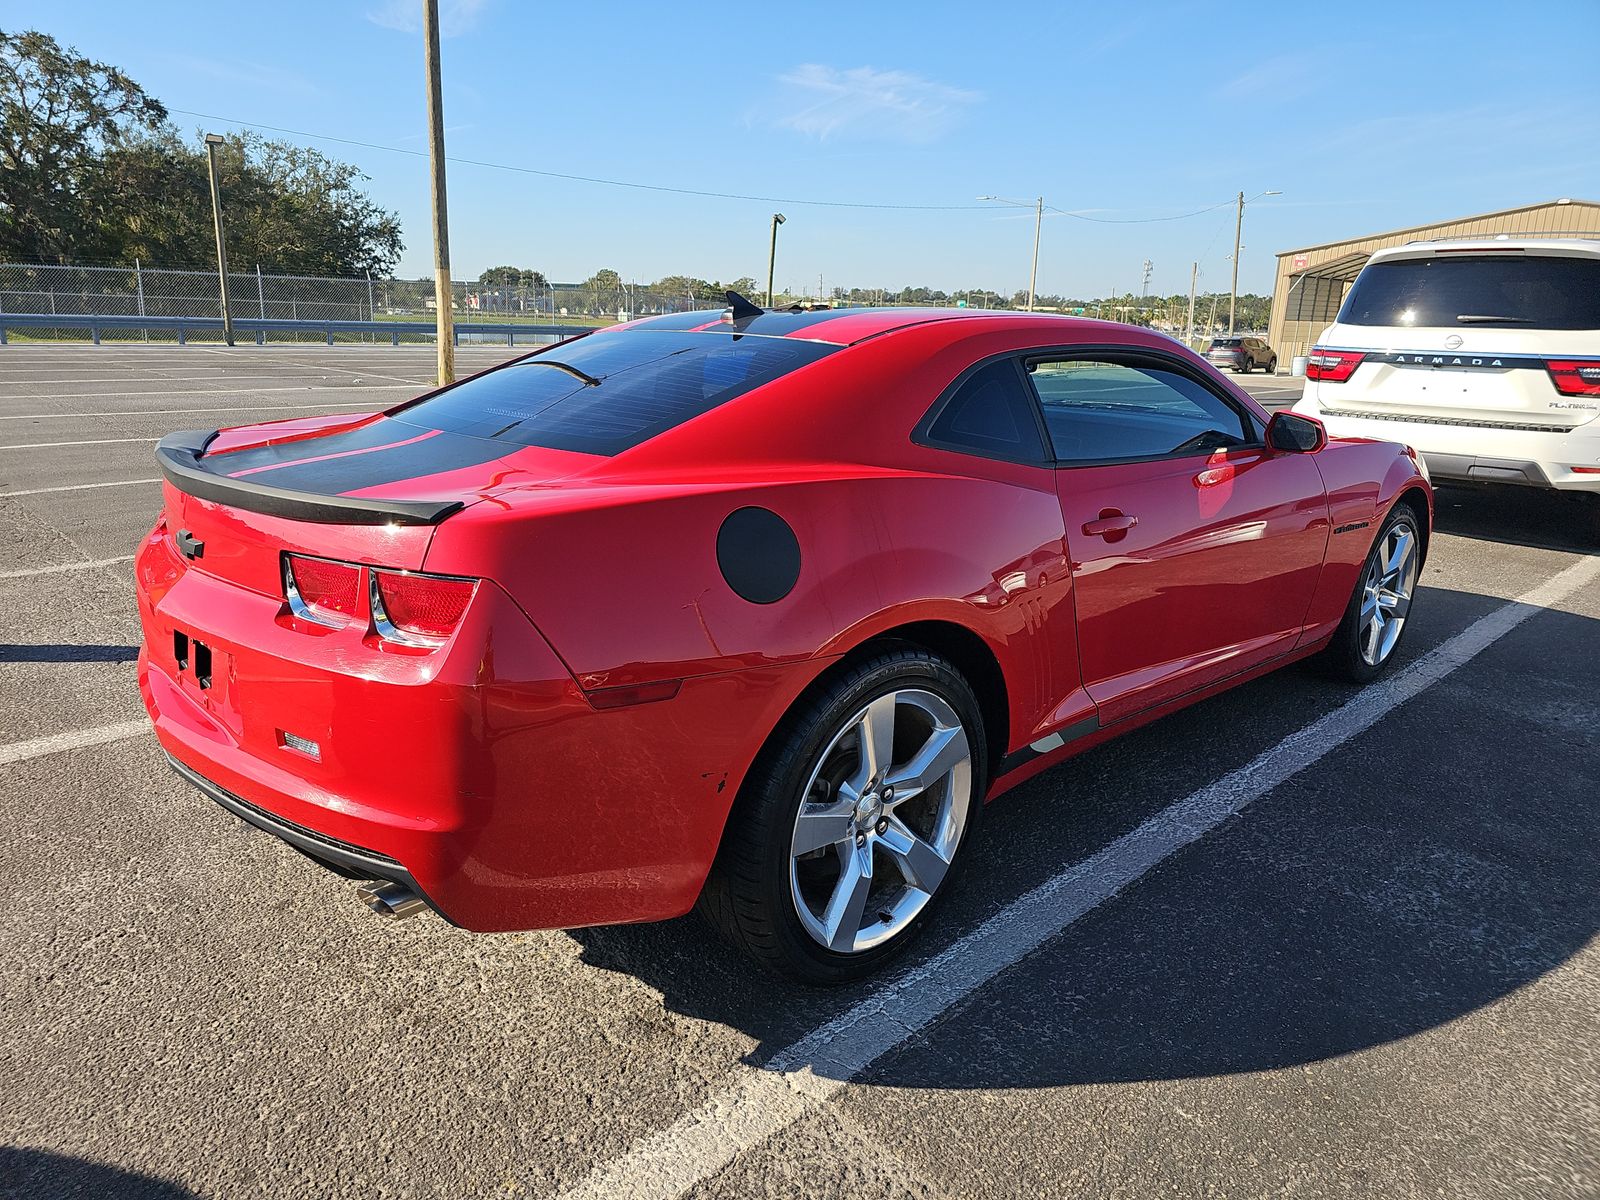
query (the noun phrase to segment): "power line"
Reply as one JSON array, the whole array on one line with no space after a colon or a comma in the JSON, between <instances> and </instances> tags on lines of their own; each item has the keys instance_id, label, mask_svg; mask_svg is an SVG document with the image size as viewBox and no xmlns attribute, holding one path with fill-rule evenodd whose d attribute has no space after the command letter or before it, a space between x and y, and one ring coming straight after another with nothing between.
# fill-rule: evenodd
<instances>
[{"instance_id":1,"label":"power line","mask_svg":"<svg viewBox=\"0 0 1600 1200\"><path fill-rule=\"evenodd\" d=\"M1210 206L1185 213L1167 216L1143 218L1099 218L1086 215L1082 213L1068 211L1046 206L1048 210L1059 215L1090 222L1119 224L1126 223L1152 223L1186 219L1205 214L1235 203L1233 198Z\"/></svg>"},{"instance_id":2,"label":"power line","mask_svg":"<svg viewBox=\"0 0 1600 1200\"><path fill-rule=\"evenodd\" d=\"M446 158L449 162L568 181L689 196L803 206L875 210L945 212L989 210L982 204L948 205L904 204L824 200L735 193L686 188L544 170L511 164L453 156ZM421 158L429 157L424 151L278 126L178 108L169 108L170 112L239 127L288 134L294 136ZM1145 223L1187 219L1234 203L1230 200L1191 212L1163 217L1121 219L1099 218L1046 206L1048 211L1076 219L1100 223Z\"/></svg>"},{"instance_id":3,"label":"power line","mask_svg":"<svg viewBox=\"0 0 1600 1200\"><path fill-rule=\"evenodd\" d=\"M543 170L510 164L453 156L447 156L449 162L576 182L700 197L807 206L910 211L968 211L985 209L984 205L918 205L836 201L730 193L677 187ZM215 114L172 108L172 112L241 127L275 132L369 149L426 158L426 152L330 135L240 120Z\"/></svg>"}]
</instances>

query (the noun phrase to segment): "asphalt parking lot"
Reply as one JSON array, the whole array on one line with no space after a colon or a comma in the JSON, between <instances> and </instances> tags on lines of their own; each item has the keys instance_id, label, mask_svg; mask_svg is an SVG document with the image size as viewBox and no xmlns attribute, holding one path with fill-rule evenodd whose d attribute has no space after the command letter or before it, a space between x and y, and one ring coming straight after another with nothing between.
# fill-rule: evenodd
<instances>
[{"instance_id":1,"label":"asphalt parking lot","mask_svg":"<svg viewBox=\"0 0 1600 1200\"><path fill-rule=\"evenodd\" d=\"M691 918L657 926L493 936L467 935L432 917L385 925L357 903L353 887L234 819L170 774L140 721L130 555L160 503L151 447L165 431L390 405L427 385L432 352L405 348L0 347L0 976L8 1027L0 1052L0 1196L604 1196L1575 1197L1600 1195L1600 815L1600 554L1572 540L1559 498L1446 490L1398 674L1364 693L1291 667L1093 751L1015 790L991 811L958 893L902 978L831 992L798 991L757 975ZM1240 377L1273 407L1292 402L1298 380ZM463 348L462 369L481 369L510 351Z\"/></svg>"}]
</instances>

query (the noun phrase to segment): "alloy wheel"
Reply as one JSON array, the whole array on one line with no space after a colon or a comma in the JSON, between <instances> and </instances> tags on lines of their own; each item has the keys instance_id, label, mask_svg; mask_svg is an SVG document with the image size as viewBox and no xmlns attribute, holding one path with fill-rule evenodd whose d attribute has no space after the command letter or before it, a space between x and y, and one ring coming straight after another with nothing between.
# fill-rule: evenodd
<instances>
[{"instance_id":1,"label":"alloy wheel","mask_svg":"<svg viewBox=\"0 0 1600 1200\"><path fill-rule=\"evenodd\" d=\"M1411 603L1418 573L1417 536L1415 527L1409 519L1400 519L1390 526L1369 561L1364 579L1359 620L1359 647L1362 658L1370 666L1376 667L1386 661L1399 640Z\"/></svg>"},{"instance_id":2,"label":"alloy wheel","mask_svg":"<svg viewBox=\"0 0 1600 1200\"><path fill-rule=\"evenodd\" d=\"M795 911L810 938L836 953L860 953L891 940L915 921L942 884L961 840L973 801L972 754L966 729L950 704L929 690L910 688L886 693L861 708L834 733L814 766L795 821L790 854L790 888Z\"/></svg>"}]
</instances>

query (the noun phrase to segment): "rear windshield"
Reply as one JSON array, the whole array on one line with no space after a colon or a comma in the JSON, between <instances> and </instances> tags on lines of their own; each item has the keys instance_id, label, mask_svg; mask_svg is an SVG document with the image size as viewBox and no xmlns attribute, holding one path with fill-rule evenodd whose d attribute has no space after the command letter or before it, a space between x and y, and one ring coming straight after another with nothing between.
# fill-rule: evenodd
<instances>
[{"instance_id":1,"label":"rear windshield","mask_svg":"<svg viewBox=\"0 0 1600 1200\"><path fill-rule=\"evenodd\" d=\"M1362 271L1340 311L1339 322L1356 325L1453 327L1457 326L1526 327L1561 330L1600 329L1600 259L1573 257L1484 255L1452 255L1445 257L1374 262Z\"/></svg>"},{"instance_id":2,"label":"rear windshield","mask_svg":"<svg viewBox=\"0 0 1600 1200\"><path fill-rule=\"evenodd\" d=\"M1241 347L1243 338L1215 338L1211 344L1211 349L1227 349Z\"/></svg>"},{"instance_id":3,"label":"rear windshield","mask_svg":"<svg viewBox=\"0 0 1600 1200\"><path fill-rule=\"evenodd\" d=\"M469 380L395 414L394 418L414 425L526 445L612 456L838 350L837 346L805 340L748 335L636 330L589 336Z\"/></svg>"}]
</instances>

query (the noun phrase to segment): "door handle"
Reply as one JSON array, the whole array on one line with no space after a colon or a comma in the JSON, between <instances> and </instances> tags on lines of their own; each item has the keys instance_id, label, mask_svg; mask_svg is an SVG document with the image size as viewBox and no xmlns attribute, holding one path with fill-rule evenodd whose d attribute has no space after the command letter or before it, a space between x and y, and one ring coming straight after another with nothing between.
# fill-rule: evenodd
<instances>
[{"instance_id":1,"label":"door handle","mask_svg":"<svg viewBox=\"0 0 1600 1200\"><path fill-rule=\"evenodd\" d=\"M1105 537L1109 540L1118 540L1139 523L1136 516L1125 515L1113 508L1102 511L1099 519L1087 522L1081 527L1086 535Z\"/></svg>"}]
</instances>

